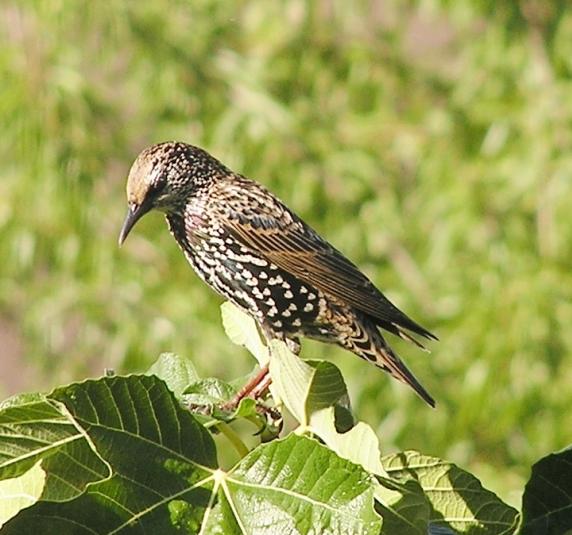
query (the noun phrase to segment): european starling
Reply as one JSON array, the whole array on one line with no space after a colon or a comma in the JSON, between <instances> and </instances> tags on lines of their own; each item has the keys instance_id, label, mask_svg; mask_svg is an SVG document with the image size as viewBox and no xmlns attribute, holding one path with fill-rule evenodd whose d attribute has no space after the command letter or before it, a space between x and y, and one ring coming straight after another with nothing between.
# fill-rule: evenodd
<instances>
[{"instance_id":1,"label":"european starling","mask_svg":"<svg viewBox=\"0 0 572 535\"><path fill-rule=\"evenodd\" d=\"M130 171L127 184L128 212L119 237L120 245L137 221L151 209L164 212L171 233L199 277L225 298L244 310L255 319L267 339L284 339L293 350L299 349L299 337L305 337L339 345L372 363L413 388L432 407L436 403L386 342L379 328L423 347L410 333L430 339L437 338L394 306L356 266L260 184L234 172L200 148L180 142L166 142L148 147L140 153Z\"/></svg>"}]
</instances>

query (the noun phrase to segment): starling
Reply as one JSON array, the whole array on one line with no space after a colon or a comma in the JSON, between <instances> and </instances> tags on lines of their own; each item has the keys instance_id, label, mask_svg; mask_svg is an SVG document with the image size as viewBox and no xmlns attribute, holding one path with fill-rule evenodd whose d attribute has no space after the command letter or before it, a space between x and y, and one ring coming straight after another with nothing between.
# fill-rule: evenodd
<instances>
[{"instance_id":1,"label":"starling","mask_svg":"<svg viewBox=\"0 0 572 535\"><path fill-rule=\"evenodd\" d=\"M234 172L202 149L182 142L165 142L147 148L140 153L130 170L127 184L128 212L119 237L120 245L139 219L153 208L164 213L171 233L199 277L221 295L245 311L255 319L266 338L284 340L292 350L299 350L299 338L305 337L339 345L372 363L413 388L420 397L433 407L436 403L386 342L379 328L423 347L413 334L429 339L437 338L394 306L356 266L260 184Z\"/></svg>"}]
</instances>

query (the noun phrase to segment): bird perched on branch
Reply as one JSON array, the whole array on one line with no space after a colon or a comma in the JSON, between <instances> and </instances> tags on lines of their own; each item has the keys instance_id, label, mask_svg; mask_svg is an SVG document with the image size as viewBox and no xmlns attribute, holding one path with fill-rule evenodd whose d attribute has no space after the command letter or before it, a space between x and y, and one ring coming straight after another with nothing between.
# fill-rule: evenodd
<instances>
[{"instance_id":1,"label":"bird perched on branch","mask_svg":"<svg viewBox=\"0 0 572 535\"><path fill-rule=\"evenodd\" d=\"M410 386L431 406L435 405L433 399L389 346L379 328L423 347L413 334L429 339L437 338L394 306L353 263L319 235L262 185L232 171L204 150L182 142L165 142L147 148L140 153L130 171L127 184L128 212L119 237L121 245L139 218L154 208L165 214L170 231L198 276L217 292L252 316L259 325L266 338L285 340L294 351L299 351L299 337L306 337L338 345L352 352ZM256 379L260 381L265 377L264 370ZM256 387L252 385L243 391L250 392Z\"/></svg>"}]
</instances>

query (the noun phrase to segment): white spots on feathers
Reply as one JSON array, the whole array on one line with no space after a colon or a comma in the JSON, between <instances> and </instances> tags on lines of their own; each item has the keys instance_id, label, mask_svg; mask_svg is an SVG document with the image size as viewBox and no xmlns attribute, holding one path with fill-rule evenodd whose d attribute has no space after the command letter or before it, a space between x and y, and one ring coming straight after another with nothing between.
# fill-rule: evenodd
<instances>
[{"instance_id":1,"label":"white spots on feathers","mask_svg":"<svg viewBox=\"0 0 572 535\"><path fill-rule=\"evenodd\" d=\"M315 333L320 327L321 321L317 321L324 307L328 306L325 297L319 292L260 256L217 226L216 231L211 233L211 228L198 229L196 234L198 238L185 254L203 280L213 287L216 291L248 312L258 321L267 325L277 336L304 335L308 326Z\"/></svg>"}]
</instances>

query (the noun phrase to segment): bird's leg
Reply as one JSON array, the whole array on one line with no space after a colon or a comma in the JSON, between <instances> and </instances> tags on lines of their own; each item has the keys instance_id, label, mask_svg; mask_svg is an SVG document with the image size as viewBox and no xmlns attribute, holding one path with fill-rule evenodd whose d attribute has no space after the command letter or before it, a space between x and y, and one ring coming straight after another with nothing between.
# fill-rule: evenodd
<instances>
[{"instance_id":1,"label":"bird's leg","mask_svg":"<svg viewBox=\"0 0 572 535\"><path fill-rule=\"evenodd\" d=\"M269 373L251 390L250 395L255 399L260 398L269 387L272 381L270 374ZM293 353L297 355L299 354L301 348L299 340L296 338L286 338L285 341L287 345L289 350ZM268 369L268 365L264 368Z\"/></svg>"},{"instance_id":2,"label":"bird's leg","mask_svg":"<svg viewBox=\"0 0 572 535\"><path fill-rule=\"evenodd\" d=\"M268 372L263 379L253 388L250 394L252 398L257 399L263 396L265 392L269 387L272 382L272 378Z\"/></svg>"},{"instance_id":3,"label":"bird's leg","mask_svg":"<svg viewBox=\"0 0 572 535\"><path fill-rule=\"evenodd\" d=\"M269 373L269 366L267 364L251 379L242 387L232 399L222 405L223 410L233 410L237 408L241 400L249 396L255 399L261 395L271 382L271 379ZM265 385L262 389L258 389L261 384Z\"/></svg>"},{"instance_id":4,"label":"bird's leg","mask_svg":"<svg viewBox=\"0 0 572 535\"><path fill-rule=\"evenodd\" d=\"M272 381L269 371L269 364L266 364L252 379L247 382L231 400L224 404L223 408L232 410L236 408L242 399L247 397L251 397L256 400L261 397L269 387ZM290 351L298 355L301 347L298 338L286 338L285 341ZM263 332L266 336L267 342L272 338L263 330Z\"/></svg>"},{"instance_id":5,"label":"bird's leg","mask_svg":"<svg viewBox=\"0 0 572 535\"><path fill-rule=\"evenodd\" d=\"M241 400L246 397L251 396L256 399L257 395L253 395L257 392L258 396L262 393L265 388L270 384L271 379L269 373L269 365L267 364L250 380L246 383L232 399L225 405L231 408L237 407ZM258 387L262 384L267 384L263 390L259 390Z\"/></svg>"}]
</instances>

